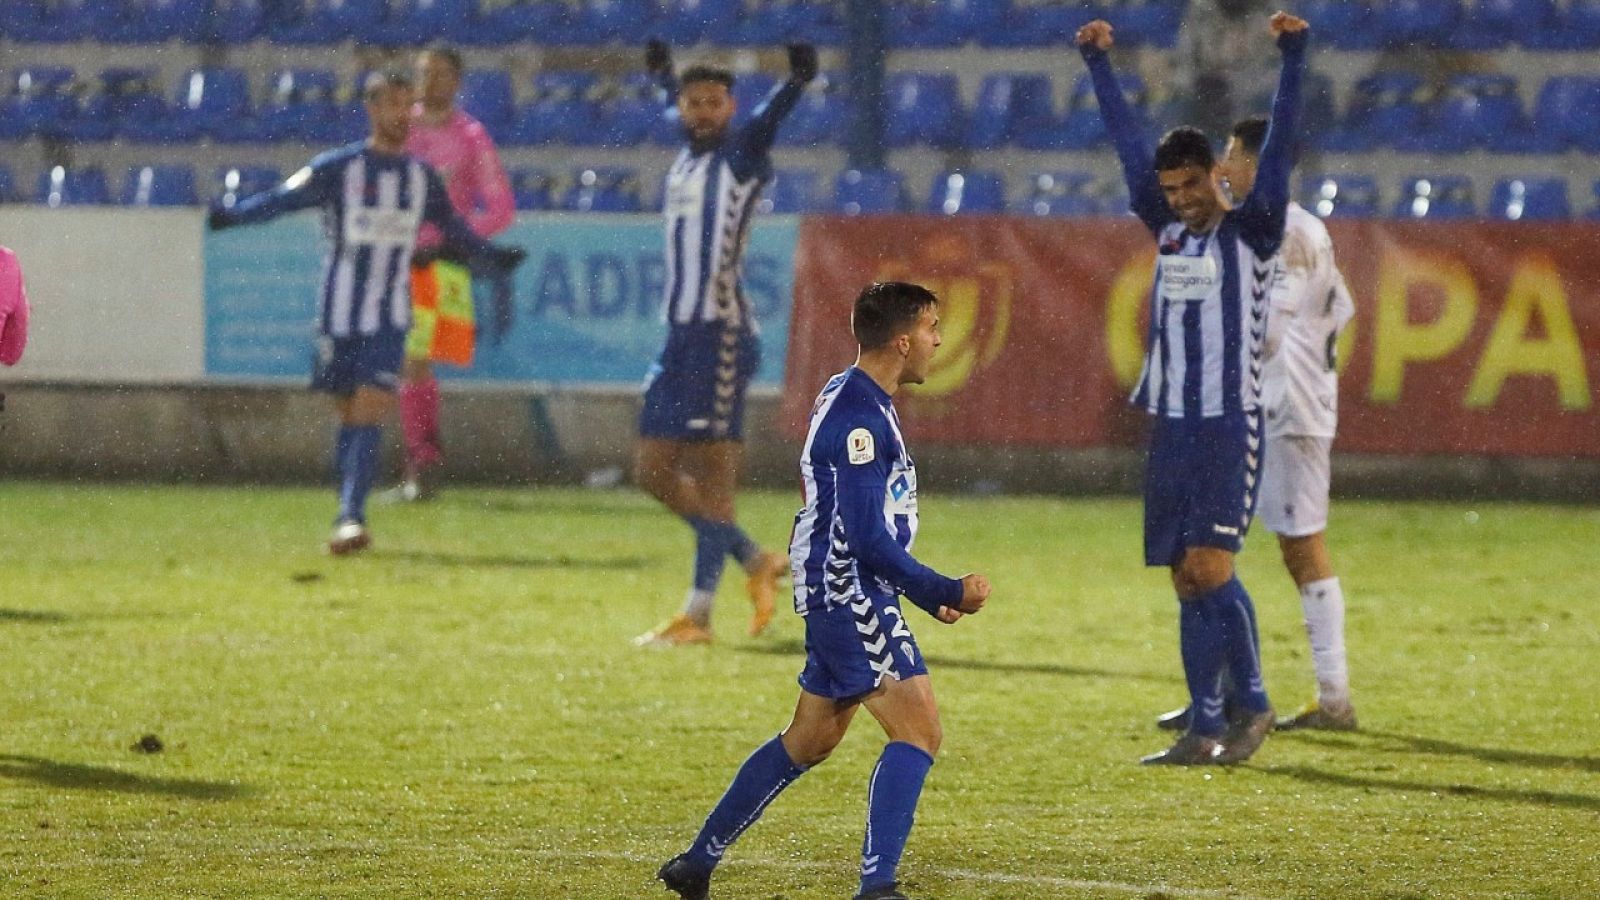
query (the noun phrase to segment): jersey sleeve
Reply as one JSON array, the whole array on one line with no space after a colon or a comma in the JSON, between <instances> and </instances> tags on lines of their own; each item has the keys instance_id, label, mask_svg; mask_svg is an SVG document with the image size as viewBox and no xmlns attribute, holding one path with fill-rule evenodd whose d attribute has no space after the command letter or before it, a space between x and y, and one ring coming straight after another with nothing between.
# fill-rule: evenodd
<instances>
[{"instance_id":1,"label":"jersey sleeve","mask_svg":"<svg viewBox=\"0 0 1600 900\"><path fill-rule=\"evenodd\" d=\"M1148 146L1146 138L1124 96L1106 52L1091 44L1080 46L1080 51L1088 67L1102 118L1113 140L1129 192L1131 209L1154 235L1176 219L1162 192L1154 167L1154 156Z\"/></svg>"},{"instance_id":2,"label":"jersey sleeve","mask_svg":"<svg viewBox=\"0 0 1600 900\"><path fill-rule=\"evenodd\" d=\"M240 200L231 208L214 207L212 213L213 227L223 228L265 222L282 215L323 205L331 199L335 180L336 168L334 161L319 156L308 165L292 175L276 188Z\"/></svg>"},{"instance_id":3,"label":"jersey sleeve","mask_svg":"<svg viewBox=\"0 0 1600 900\"><path fill-rule=\"evenodd\" d=\"M777 87L758 105L750 122L746 123L735 136L729 148L728 161L735 176L743 180L763 174L767 166L768 156L776 139L778 128L797 103L803 92L805 85L792 81L787 81Z\"/></svg>"},{"instance_id":4,"label":"jersey sleeve","mask_svg":"<svg viewBox=\"0 0 1600 900\"><path fill-rule=\"evenodd\" d=\"M473 149L473 186L477 206L468 214L467 221L474 232L485 238L498 234L510 226L515 219L515 204L510 183L492 139L480 128L477 133Z\"/></svg>"},{"instance_id":5,"label":"jersey sleeve","mask_svg":"<svg viewBox=\"0 0 1600 900\"><path fill-rule=\"evenodd\" d=\"M884 505L890 471L886 454L890 446L888 430L880 426L855 425L840 436L838 445L831 454L837 474L837 502L848 545L858 560L918 606L931 614L937 614L940 606L958 606L962 596L962 582L943 575L917 561L890 534L886 525Z\"/></svg>"},{"instance_id":6,"label":"jersey sleeve","mask_svg":"<svg viewBox=\"0 0 1600 900\"><path fill-rule=\"evenodd\" d=\"M1308 35L1303 31L1279 35L1278 42L1283 58L1278 87L1274 96L1270 121L1258 161L1257 176L1251 191L1240 209L1240 237L1260 258L1265 259L1276 253L1283 239L1297 134L1297 120Z\"/></svg>"}]
</instances>

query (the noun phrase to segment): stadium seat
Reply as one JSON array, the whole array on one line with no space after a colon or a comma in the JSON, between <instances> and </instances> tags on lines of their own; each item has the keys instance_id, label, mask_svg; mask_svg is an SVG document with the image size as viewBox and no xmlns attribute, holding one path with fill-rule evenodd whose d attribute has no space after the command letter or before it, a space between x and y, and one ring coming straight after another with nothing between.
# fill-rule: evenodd
<instances>
[{"instance_id":1,"label":"stadium seat","mask_svg":"<svg viewBox=\"0 0 1600 900\"><path fill-rule=\"evenodd\" d=\"M623 78L606 100L599 104L597 129L601 146L632 147L646 143L659 122L663 119L666 107L658 95L658 87L653 77L644 72L633 72Z\"/></svg>"},{"instance_id":2,"label":"stadium seat","mask_svg":"<svg viewBox=\"0 0 1600 900\"><path fill-rule=\"evenodd\" d=\"M849 169L839 174L835 184L834 207L836 211L851 216L869 214L893 213L902 210L904 192L902 175L892 170L867 170Z\"/></svg>"},{"instance_id":3,"label":"stadium seat","mask_svg":"<svg viewBox=\"0 0 1600 900\"><path fill-rule=\"evenodd\" d=\"M1424 126L1410 133L1397 135L1392 145L1399 151L1443 154L1462 153L1471 149L1489 147L1499 143L1503 146L1510 135L1527 133L1528 129L1518 96L1515 78L1504 75L1458 75L1449 80L1428 112Z\"/></svg>"},{"instance_id":4,"label":"stadium seat","mask_svg":"<svg viewBox=\"0 0 1600 900\"><path fill-rule=\"evenodd\" d=\"M1030 178L1030 193L1018 205L1019 212L1040 216L1083 216L1100 214L1102 210L1095 193L1097 178L1092 172L1040 172Z\"/></svg>"},{"instance_id":5,"label":"stadium seat","mask_svg":"<svg viewBox=\"0 0 1600 900\"><path fill-rule=\"evenodd\" d=\"M1560 11L1555 0L1474 0L1466 12L1462 22L1450 36L1449 45L1452 49L1481 51L1503 49L1514 43L1533 50L1565 50L1570 41L1562 35L1564 28Z\"/></svg>"},{"instance_id":6,"label":"stadium seat","mask_svg":"<svg viewBox=\"0 0 1600 900\"><path fill-rule=\"evenodd\" d=\"M1105 18L1114 26L1118 43L1129 45L1136 44L1170 49L1175 46L1186 7L1186 0L1115 0L1104 5Z\"/></svg>"},{"instance_id":7,"label":"stadium seat","mask_svg":"<svg viewBox=\"0 0 1600 900\"><path fill-rule=\"evenodd\" d=\"M927 206L927 212L946 215L1000 213L1005 211L1005 187L1003 174L991 171L971 171L967 172L946 172L935 177Z\"/></svg>"},{"instance_id":8,"label":"stadium seat","mask_svg":"<svg viewBox=\"0 0 1600 900\"><path fill-rule=\"evenodd\" d=\"M758 205L758 211L763 213L796 214L810 212L815 208L819 178L816 172L804 170L780 170L775 173L772 182L768 184Z\"/></svg>"},{"instance_id":9,"label":"stadium seat","mask_svg":"<svg viewBox=\"0 0 1600 900\"><path fill-rule=\"evenodd\" d=\"M0 18L5 36L20 43L68 43L88 40L93 36L101 21L115 15L111 0L0 0Z\"/></svg>"},{"instance_id":10,"label":"stadium seat","mask_svg":"<svg viewBox=\"0 0 1600 900\"><path fill-rule=\"evenodd\" d=\"M799 146L806 147L823 146L840 142L845 134L850 104L839 75L823 72L806 90L779 130L777 143L781 146ZM673 140L677 140L678 129L675 123L672 128Z\"/></svg>"},{"instance_id":11,"label":"stadium seat","mask_svg":"<svg viewBox=\"0 0 1600 900\"><path fill-rule=\"evenodd\" d=\"M350 21L350 35L359 41L387 47L407 47L423 45L444 35L454 34L469 15L469 5L463 0L388 0L379 4L380 13L374 20L359 16Z\"/></svg>"},{"instance_id":12,"label":"stadium seat","mask_svg":"<svg viewBox=\"0 0 1600 900\"><path fill-rule=\"evenodd\" d=\"M1349 51L1370 51L1378 48L1378 33L1370 24L1372 5L1368 0L1306 0L1296 6L1296 14L1315 24L1317 34L1333 48Z\"/></svg>"},{"instance_id":13,"label":"stadium seat","mask_svg":"<svg viewBox=\"0 0 1600 900\"><path fill-rule=\"evenodd\" d=\"M963 127L963 119L957 77L951 73L898 73L888 76L885 85L886 114L884 132L885 143L891 148L903 148L915 145L924 145L943 148L958 146Z\"/></svg>"},{"instance_id":14,"label":"stadium seat","mask_svg":"<svg viewBox=\"0 0 1600 900\"><path fill-rule=\"evenodd\" d=\"M61 166L55 166L40 173L35 199L37 203L51 207L86 205L103 205L110 203L110 195L104 171L94 167L72 170L68 170Z\"/></svg>"},{"instance_id":15,"label":"stadium seat","mask_svg":"<svg viewBox=\"0 0 1600 900\"><path fill-rule=\"evenodd\" d=\"M537 211L550 210L556 207L553 194L556 180L549 172L542 169L518 168L508 173L516 208L520 210L533 210Z\"/></svg>"},{"instance_id":16,"label":"stadium seat","mask_svg":"<svg viewBox=\"0 0 1600 900\"><path fill-rule=\"evenodd\" d=\"M33 134L58 134L62 126L76 115L77 107L73 92L77 80L72 69L61 67L29 67L12 72L6 95L0 102L0 136L18 140Z\"/></svg>"},{"instance_id":17,"label":"stadium seat","mask_svg":"<svg viewBox=\"0 0 1600 900\"><path fill-rule=\"evenodd\" d=\"M1477 213L1471 180L1464 176L1445 175L1436 177L1418 176L1404 179L1400 196L1392 212L1396 218L1459 219L1476 217Z\"/></svg>"},{"instance_id":18,"label":"stadium seat","mask_svg":"<svg viewBox=\"0 0 1600 900\"><path fill-rule=\"evenodd\" d=\"M1426 112L1419 99L1424 85L1420 76L1406 72L1376 72L1358 80L1355 84L1345 117L1338 127L1324 137L1322 147L1333 152L1369 152L1375 148L1389 146L1423 131Z\"/></svg>"},{"instance_id":19,"label":"stadium seat","mask_svg":"<svg viewBox=\"0 0 1600 900\"><path fill-rule=\"evenodd\" d=\"M961 46L973 37L979 24L995 4L986 0L895 0L886 4L886 33L889 45L895 49L950 48Z\"/></svg>"},{"instance_id":20,"label":"stadium seat","mask_svg":"<svg viewBox=\"0 0 1600 900\"><path fill-rule=\"evenodd\" d=\"M589 46L618 45L630 48L638 46L654 34L652 24L654 18L651 0L584 0L571 8L566 25L552 35L553 42L566 45Z\"/></svg>"},{"instance_id":21,"label":"stadium seat","mask_svg":"<svg viewBox=\"0 0 1600 900\"><path fill-rule=\"evenodd\" d=\"M574 182L563 198L561 206L565 210L583 212L638 212L643 209L638 173L632 168L609 166L598 166L579 170L575 175Z\"/></svg>"},{"instance_id":22,"label":"stadium seat","mask_svg":"<svg viewBox=\"0 0 1600 900\"><path fill-rule=\"evenodd\" d=\"M1078 76L1062 118L1019 131L1013 143L1026 149L1046 151L1076 151L1087 150L1107 142L1108 138L1093 90L1092 81L1086 72ZM1147 106L1147 92L1143 80L1133 73L1125 73L1118 77L1124 96L1144 129L1150 128Z\"/></svg>"},{"instance_id":23,"label":"stadium seat","mask_svg":"<svg viewBox=\"0 0 1600 900\"><path fill-rule=\"evenodd\" d=\"M1379 215L1379 191L1376 179L1370 176L1356 175L1352 176L1307 176L1301 181L1300 203L1306 209L1321 218L1370 218Z\"/></svg>"},{"instance_id":24,"label":"stadium seat","mask_svg":"<svg viewBox=\"0 0 1600 900\"><path fill-rule=\"evenodd\" d=\"M274 0L268 22L267 33L272 43L294 45L332 45L353 36L363 36L375 29L386 11L385 0Z\"/></svg>"},{"instance_id":25,"label":"stadium seat","mask_svg":"<svg viewBox=\"0 0 1600 900\"><path fill-rule=\"evenodd\" d=\"M572 144L594 133L600 118L599 105L591 98L598 85L597 76L586 72L560 72L546 71L534 76L534 99L519 109L508 135L508 143L523 145Z\"/></svg>"},{"instance_id":26,"label":"stadium seat","mask_svg":"<svg viewBox=\"0 0 1600 900\"><path fill-rule=\"evenodd\" d=\"M1569 0L1565 9L1565 14L1560 31L1563 49L1586 50L1600 49L1600 0Z\"/></svg>"},{"instance_id":27,"label":"stadium seat","mask_svg":"<svg viewBox=\"0 0 1600 900\"><path fill-rule=\"evenodd\" d=\"M274 139L253 117L246 74L240 69L215 68L190 70L177 82L169 116L165 121L138 125L138 139L161 143L170 143L193 139L197 131L224 143L261 143Z\"/></svg>"},{"instance_id":28,"label":"stadium seat","mask_svg":"<svg viewBox=\"0 0 1600 900\"><path fill-rule=\"evenodd\" d=\"M262 35L267 28L267 9L263 0L211 0L205 10L200 39L207 43L232 46L250 43Z\"/></svg>"},{"instance_id":29,"label":"stadium seat","mask_svg":"<svg viewBox=\"0 0 1600 900\"><path fill-rule=\"evenodd\" d=\"M11 167L0 163L0 204L7 203L15 203L21 200Z\"/></svg>"},{"instance_id":30,"label":"stadium seat","mask_svg":"<svg viewBox=\"0 0 1600 900\"><path fill-rule=\"evenodd\" d=\"M73 117L60 125L59 134L73 141L84 142L106 141L136 129L141 123L158 121L166 116L166 106L155 87L156 72L152 69L124 68L110 68L103 71L91 82L92 86Z\"/></svg>"},{"instance_id":31,"label":"stadium seat","mask_svg":"<svg viewBox=\"0 0 1600 900\"><path fill-rule=\"evenodd\" d=\"M1388 48L1414 50L1420 47L1447 47L1463 16L1463 0L1389 0L1373 5L1370 24L1376 33L1380 46Z\"/></svg>"},{"instance_id":32,"label":"stadium seat","mask_svg":"<svg viewBox=\"0 0 1600 900\"><path fill-rule=\"evenodd\" d=\"M107 14L99 18L93 30L94 37L102 42L130 44L157 44L176 39L194 41L204 36L208 0L107 0Z\"/></svg>"},{"instance_id":33,"label":"stadium seat","mask_svg":"<svg viewBox=\"0 0 1600 900\"><path fill-rule=\"evenodd\" d=\"M160 166L136 166L129 169L125 180L121 201L124 206L192 206L199 205L193 169L186 165L164 165Z\"/></svg>"},{"instance_id":34,"label":"stadium seat","mask_svg":"<svg viewBox=\"0 0 1600 900\"><path fill-rule=\"evenodd\" d=\"M463 74L458 101L463 110L480 121L491 136L498 142L505 141L515 115L513 86L509 74L501 69L468 70Z\"/></svg>"},{"instance_id":35,"label":"stadium seat","mask_svg":"<svg viewBox=\"0 0 1600 900\"><path fill-rule=\"evenodd\" d=\"M1558 177L1535 178L1505 178L1496 182L1490 200L1489 213L1492 218L1510 221L1563 220L1571 218L1566 179Z\"/></svg>"},{"instance_id":36,"label":"stadium seat","mask_svg":"<svg viewBox=\"0 0 1600 900\"><path fill-rule=\"evenodd\" d=\"M261 126L265 133L279 140L294 138L311 141L338 119L337 84L334 72L323 70L289 69L276 71L271 77L268 103L260 111Z\"/></svg>"},{"instance_id":37,"label":"stadium seat","mask_svg":"<svg viewBox=\"0 0 1600 900\"><path fill-rule=\"evenodd\" d=\"M671 45L686 47L705 41L718 42L737 26L741 4L736 0L664 0L659 7L659 16L653 24L654 33Z\"/></svg>"},{"instance_id":38,"label":"stadium seat","mask_svg":"<svg viewBox=\"0 0 1600 900\"><path fill-rule=\"evenodd\" d=\"M1531 128L1526 138L1536 152L1558 153L1573 148L1600 153L1600 80L1591 76L1552 76L1542 87L1534 105Z\"/></svg>"},{"instance_id":39,"label":"stadium seat","mask_svg":"<svg viewBox=\"0 0 1600 900\"><path fill-rule=\"evenodd\" d=\"M279 171L273 167L260 165L223 166L216 171L217 198L221 200L225 206L231 207L241 198L264 192L277 186L283 180Z\"/></svg>"},{"instance_id":40,"label":"stadium seat","mask_svg":"<svg viewBox=\"0 0 1600 900\"><path fill-rule=\"evenodd\" d=\"M981 83L977 100L966 122L965 147L976 150L994 149L1010 144L1019 134L1050 128L1055 122L1051 102L1051 84L1049 76L1044 74L999 72L986 75Z\"/></svg>"},{"instance_id":41,"label":"stadium seat","mask_svg":"<svg viewBox=\"0 0 1600 900\"><path fill-rule=\"evenodd\" d=\"M465 45L496 47L557 33L564 27L567 6L559 0L514 0L503 3L478 2L473 10L456 22L450 35L451 39Z\"/></svg>"}]
</instances>

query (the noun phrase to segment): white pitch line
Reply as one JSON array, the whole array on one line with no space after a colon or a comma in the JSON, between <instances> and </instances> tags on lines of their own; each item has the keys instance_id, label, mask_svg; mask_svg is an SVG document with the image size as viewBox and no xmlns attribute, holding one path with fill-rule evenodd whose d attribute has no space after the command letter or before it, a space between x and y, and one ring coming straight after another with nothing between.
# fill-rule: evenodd
<instances>
[{"instance_id":1,"label":"white pitch line","mask_svg":"<svg viewBox=\"0 0 1600 900\"><path fill-rule=\"evenodd\" d=\"M951 880L973 883L1011 884L1083 890L1113 891L1143 896L1156 893L1172 896L1243 898L1247 895L1222 890L1178 887L1159 883L1146 884L1080 879L1046 875L1036 875L921 866L917 869ZM654 864L660 862L659 858L643 854L617 851L583 851L533 850L530 855L546 858L609 860ZM735 864L767 867L797 871L816 870L835 871L841 868L838 864L813 861L740 856Z\"/></svg>"}]
</instances>

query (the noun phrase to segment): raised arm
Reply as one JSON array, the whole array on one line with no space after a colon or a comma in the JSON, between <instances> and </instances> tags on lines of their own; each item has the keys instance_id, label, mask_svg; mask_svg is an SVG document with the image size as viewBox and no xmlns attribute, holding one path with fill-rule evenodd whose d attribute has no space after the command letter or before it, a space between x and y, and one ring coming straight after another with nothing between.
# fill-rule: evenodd
<instances>
[{"instance_id":1,"label":"raised arm","mask_svg":"<svg viewBox=\"0 0 1600 900\"><path fill-rule=\"evenodd\" d=\"M1258 161L1257 175L1250 194L1240 208L1241 238L1263 259L1273 255L1282 243L1298 129L1297 121L1309 28L1304 20L1279 12L1272 17L1271 28L1283 57L1278 88L1274 97L1270 121Z\"/></svg>"},{"instance_id":2,"label":"raised arm","mask_svg":"<svg viewBox=\"0 0 1600 900\"><path fill-rule=\"evenodd\" d=\"M212 204L208 215L208 226L214 230L264 222L285 214L318 206L327 201L331 182L328 169L320 158L298 171L276 188L241 199L232 208L222 206L220 201Z\"/></svg>"},{"instance_id":3,"label":"raised arm","mask_svg":"<svg viewBox=\"0 0 1600 900\"><path fill-rule=\"evenodd\" d=\"M1077 34L1078 46L1090 73L1101 116L1113 141L1129 192L1131 209L1154 234L1176 219L1163 195L1154 167L1154 157L1136 118L1126 101L1109 60L1108 51L1113 44L1112 25L1102 20L1096 20L1082 27Z\"/></svg>"},{"instance_id":4,"label":"raised arm","mask_svg":"<svg viewBox=\"0 0 1600 900\"><path fill-rule=\"evenodd\" d=\"M520 248L498 246L479 236L455 210L450 201L442 181L430 167L426 173L427 185L423 221L433 224L439 229L445 248L460 255L469 261L480 261L503 270L515 268L526 255Z\"/></svg>"},{"instance_id":5,"label":"raised arm","mask_svg":"<svg viewBox=\"0 0 1600 900\"><path fill-rule=\"evenodd\" d=\"M818 60L815 48L808 44L790 44L787 48L790 70L789 78L770 93L757 107L752 118L734 137L729 150L729 162L736 176L746 178L759 172L776 139L778 128L798 102L807 84L815 78L818 72Z\"/></svg>"},{"instance_id":6,"label":"raised arm","mask_svg":"<svg viewBox=\"0 0 1600 900\"><path fill-rule=\"evenodd\" d=\"M860 463L844 462L837 466L837 497L839 513L850 549L860 562L929 614L938 616L941 607L957 608L964 597L961 580L946 577L912 557L887 530L884 506L890 469L883 457L887 434L872 436L873 457Z\"/></svg>"},{"instance_id":7,"label":"raised arm","mask_svg":"<svg viewBox=\"0 0 1600 900\"><path fill-rule=\"evenodd\" d=\"M474 232L483 237L491 237L503 231L513 223L515 216L515 202L510 183L492 140L485 131L479 130L474 138L472 178L476 204L467 217L467 222Z\"/></svg>"}]
</instances>

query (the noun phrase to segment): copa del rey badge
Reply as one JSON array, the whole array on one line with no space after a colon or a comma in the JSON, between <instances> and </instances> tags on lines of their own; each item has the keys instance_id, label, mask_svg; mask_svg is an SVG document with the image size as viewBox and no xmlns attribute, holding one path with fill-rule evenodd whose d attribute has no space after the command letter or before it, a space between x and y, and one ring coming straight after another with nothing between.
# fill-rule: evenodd
<instances>
[{"instance_id":1,"label":"copa del rey badge","mask_svg":"<svg viewBox=\"0 0 1600 900\"><path fill-rule=\"evenodd\" d=\"M858 428L851 431L847 437L848 461L855 466L873 461L875 455L875 449L873 436L867 428Z\"/></svg>"}]
</instances>

